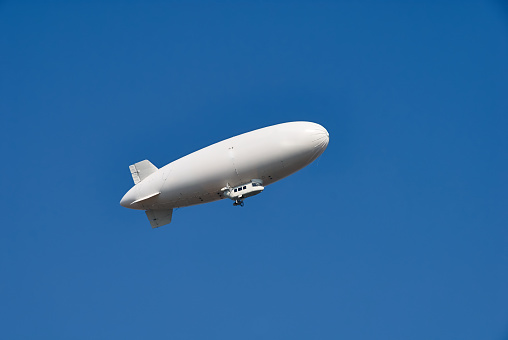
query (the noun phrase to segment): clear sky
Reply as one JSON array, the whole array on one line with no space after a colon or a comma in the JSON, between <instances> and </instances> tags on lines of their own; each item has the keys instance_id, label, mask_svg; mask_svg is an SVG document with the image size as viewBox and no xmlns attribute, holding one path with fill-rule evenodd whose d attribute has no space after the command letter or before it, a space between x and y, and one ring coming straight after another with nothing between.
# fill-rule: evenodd
<instances>
[{"instance_id":1,"label":"clear sky","mask_svg":"<svg viewBox=\"0 0 508 340\"><path fill-rule=\"evenodd\" d=\"M67 1L30 2L6 1L0 2L0 149L2 155L0 265L0 331L4 339L472 339L508 340L508 5L500 1L405 1L233 2ZM226 201L175 210L172 224L152 231L144 213L120 207L119 200L133 184L128 165L147 158L159 167L217 141L264 126L296 120L319 122L331 132L329 148L315 163L248 200L242 209Z\"/></svg>"}]
</instances>

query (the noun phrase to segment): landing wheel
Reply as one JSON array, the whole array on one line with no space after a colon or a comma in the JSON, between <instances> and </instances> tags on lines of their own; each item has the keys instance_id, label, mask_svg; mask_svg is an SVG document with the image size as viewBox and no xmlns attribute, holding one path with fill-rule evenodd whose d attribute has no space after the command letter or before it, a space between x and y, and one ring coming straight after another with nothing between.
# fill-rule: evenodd
<instances>
[{"instance_id":1,"label":"landing wheel","mask_svg":"<svg viewBox=\"0 0 508 340\"><path fill-rule=\"evenodd\" d=\"M234 206L238 206L239 205L243 207L244 206L244 202L241 200L236 200L233 204Z\"/></svg>"}]
</instances>

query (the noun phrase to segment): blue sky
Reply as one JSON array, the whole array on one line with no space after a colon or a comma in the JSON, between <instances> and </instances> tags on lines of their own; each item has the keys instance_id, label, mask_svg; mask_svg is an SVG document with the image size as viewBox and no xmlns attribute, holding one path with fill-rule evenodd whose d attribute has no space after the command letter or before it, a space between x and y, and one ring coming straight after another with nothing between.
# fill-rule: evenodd
<instances>
[{"instance_id":1,"label":"blue sky","mask_svg":"<svg viewBox=\"0 0 508 340\"><path fill-rule=\"evenodd\" d=\"M0 255L0 318L3 339L134 339L159 338L182 339L508 339L508 62L508 5L497 1L355 2L176 2L4 2L0 3L0 145L3 162ZM171 225L152 231L144 213L123 208L118 201L133 183L127 166L146 158L159 167L209 144L260 127L295 120L315 121L330 131L330 146L315 163L248 200L242 209L226 201L176 210Z\"/></svg>"}]
</instances>

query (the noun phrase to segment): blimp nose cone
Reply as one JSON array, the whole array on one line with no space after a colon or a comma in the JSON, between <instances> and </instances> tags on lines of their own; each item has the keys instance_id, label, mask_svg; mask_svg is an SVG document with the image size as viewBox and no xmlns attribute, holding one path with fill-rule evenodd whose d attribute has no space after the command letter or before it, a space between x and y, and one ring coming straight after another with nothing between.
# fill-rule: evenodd
<instances>
[{"instance_id":1,"label":"blimp nose cone","mask_svg":"<svg viewBox=\"0 0 508 340\"><path fill-rule=\"evenodd\" d=\"M307 132L312 141L312 146L316 149L320 150L321 152L325 150L329 142L329 134L327 130L321 125L316 123L310 123L309 128L308 126Z\"/></svg>"}]
</instances>

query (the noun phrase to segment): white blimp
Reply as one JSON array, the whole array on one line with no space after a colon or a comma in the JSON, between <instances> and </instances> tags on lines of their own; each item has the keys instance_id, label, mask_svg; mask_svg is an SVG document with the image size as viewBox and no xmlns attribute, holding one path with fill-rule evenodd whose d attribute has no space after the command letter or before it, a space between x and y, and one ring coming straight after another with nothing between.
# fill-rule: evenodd
<instances>
[{"instance_id":1,"label":"white blimp","mask_svg":"<svg viewBox=\"0 0 508 340\"><path fill-rule=\"evenodd\" d=\"M129 166L135 185L122 197L120 205L132 209L145 210L153 229L171 223L173 209L215 201L228 198L234 201L233 205L243 206L245 198L261 193L265 187L307 166L323 153L329 143L329 134L323 126L310 122L289 122L259 129L230 138L206 147L174 161L159 169L147 159Z\"/></svg>"}]
</instances>

